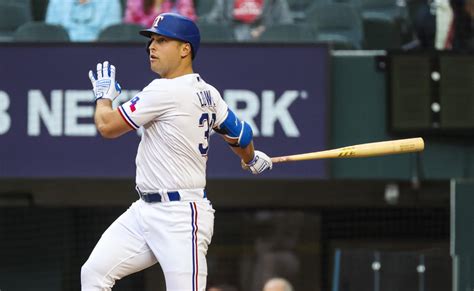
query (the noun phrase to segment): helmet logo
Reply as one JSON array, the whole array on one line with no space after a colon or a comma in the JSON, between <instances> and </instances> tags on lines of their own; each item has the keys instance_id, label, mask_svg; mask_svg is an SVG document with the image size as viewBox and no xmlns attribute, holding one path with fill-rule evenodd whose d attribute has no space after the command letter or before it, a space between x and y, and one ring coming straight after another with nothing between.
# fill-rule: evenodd
<instances>
[{"instance_id":1,"label":"helmet logo","mask_svg":"<svg viewBox=\"0 0 474 291\"><path fill-rule=\"evenodd\" d=\"M164 18L164 16L160 15L156 17L153 24L153 27L156 27L154 28L158 27L159 22L163 20Z\"/></svg>"}]
</instances>

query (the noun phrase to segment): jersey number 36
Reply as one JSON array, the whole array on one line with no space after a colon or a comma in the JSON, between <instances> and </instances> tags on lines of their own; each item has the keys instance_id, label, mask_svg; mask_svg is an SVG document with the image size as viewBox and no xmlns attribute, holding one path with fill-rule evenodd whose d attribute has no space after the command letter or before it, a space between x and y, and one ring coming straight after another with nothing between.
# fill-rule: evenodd
<instances>
[{"instance_id":1,"label":"jersey number 36","mask_svg":"<svg viewBox=\"0 0 474 291\"><path fill-rule=\"evenodd\" d=\"M205 130L204 135L204 142L199 144L199 149L200 153L204 156L208 156L207 155L209 148L209 137L210 131L213 127L216 119L216 114L214 113L211 114L211 118L209 118L209 113L203 113L200 118L199 121L199 127L204 127Z\"/></svg>"}]
</instances>

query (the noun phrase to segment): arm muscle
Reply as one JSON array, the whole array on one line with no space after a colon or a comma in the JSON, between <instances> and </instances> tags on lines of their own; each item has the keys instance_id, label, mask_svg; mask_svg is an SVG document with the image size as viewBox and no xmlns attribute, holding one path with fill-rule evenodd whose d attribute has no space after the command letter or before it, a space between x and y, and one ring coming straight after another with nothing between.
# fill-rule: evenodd
<instances>
[{"instance_id":1,"label":"arm muscle","mask_svg":"<svg viewBox=\"0 0 474 291\"><path fill-rule=\"evenodd\" d=\"M101 135L105 138L116 138L128 132L132 129L125 121L120 114L117 109L112 109L112 104L111 100L105 98L97 100L95 115L94 117L96 126Z\"/></svg>"}]
</instances>

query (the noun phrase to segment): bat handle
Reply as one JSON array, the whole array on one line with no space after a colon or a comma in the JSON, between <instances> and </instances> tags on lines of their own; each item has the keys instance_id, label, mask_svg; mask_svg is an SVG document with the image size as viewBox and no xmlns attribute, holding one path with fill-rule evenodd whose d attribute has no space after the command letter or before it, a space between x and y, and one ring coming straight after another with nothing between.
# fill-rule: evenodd
<instances>
[{"instance_id":1,"label":"bat handle","mask_svg":"<svg viewBox=\"0 0 474 291\"><path fill-rule=\"evenodd\" d=\"M286 157L272 157L271 160L273 164L278 163L285 162L289 159Z\"/></svg>"}]
</instances>

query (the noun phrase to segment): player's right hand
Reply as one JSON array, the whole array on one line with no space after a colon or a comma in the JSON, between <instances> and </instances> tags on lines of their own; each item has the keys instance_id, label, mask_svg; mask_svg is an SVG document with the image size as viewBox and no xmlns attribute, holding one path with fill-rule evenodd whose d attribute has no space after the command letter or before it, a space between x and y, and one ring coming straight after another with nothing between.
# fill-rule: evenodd
<instances>
[{"instance_id":1,"label":"player's right hand","mask_svg":"<svg viewBox=\"0 0 474 291\"><path fill-rule=\"evenodd\" d=\"M259 174L263 172L268 169L269 170L273 169L272 168L272 162L270 157L264 153L256 150L254 153L255 156L254 156L253 160L248 163L241 161L242 165L242 168L246 170L250 170L253 174Z\"/></svg>"},{"instance_id":2,"label":"player's right hand","mask_svg":"<svg viewBox=\"0 0 474 291\"><path fill-rule=\"evenodd\" d=\"M91 69L89 72L89 78L91 81L96 102L100 98L105 98L109 99L113 101L121 92L121 88L118 82L115 81L115 74L116 70L114 65L110 65L108 61L97 64L96 71L96 75Z\"/></svg>"}]
</instances>

